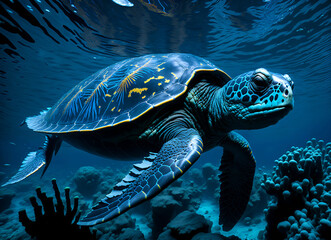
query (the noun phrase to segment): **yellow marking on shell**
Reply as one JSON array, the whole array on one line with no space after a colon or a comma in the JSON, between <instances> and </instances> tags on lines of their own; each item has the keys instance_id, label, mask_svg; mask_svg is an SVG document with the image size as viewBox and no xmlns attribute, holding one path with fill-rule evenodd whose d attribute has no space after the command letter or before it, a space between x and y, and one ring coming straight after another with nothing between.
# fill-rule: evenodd
<instances>
[{"instance_id":1,"label":"yellow marking on shell","mask_svg":"<svg viewBox=\"0 0 331 240\"><path fill-rule=\"evenodd\" d=\"M178 79L177 75L173 72L170 73L176 78L174 79Z\"/></svg>"},{"instance_id":2,"label":"yellow marking on shell","mask_svg":"<svg viewBox=\"0 0 331 240\"><path fill-rule=\"evenodd\" d=\"M162 83L158 83L158 86L162 85Z\"/></svg>"},{"instance_id":3,"label":"yellow marking on shell","mask_svg":"<svg viewBox=\"0 0 331 240\"><path fill-rule=\"evenodd\" d=\"M120 109L117 111L120 112L122 110Z\"/></svg>"},{"instance_id":4,"label":"yellow marking on shell","mask_svg":"<svg viewBox=\"0 0 331 240\"><path fill-rule=\"evenodd\" d=\"M147 96L146 95L141 98L143 99Z\"/></svg>"},{"instance_id":5,"label":"yellow marking on shell","mask_svg":"<svg viewBox=\"0 0 331 240\"><path fill-rule=\"evenodd\" d=\"M118 214L121 214L120 208L118 211Z\"/></svg>"},{"instance_id":6,"label":"yellow marking on shell","mask_svg":"<svg viewBox=\"0 0 331 240\"><path fill-rule=\"evenodd\" d=\"M200 139L196 138L196 140L198 140L201 144L203 147L203 143Z\"/></svg>"},{"instance_id":7,"label":"yellow marking on shell","mask_svg":"<svg viewBox=\"0 0 331 240\"><path fill-rule=\"evenodd\" d=\"M70 105L72 101L76 98L78 94L82 92L82 91L81 87L79 91L77 91L77 92L70 100L65 107L63 111L63 115L66 110Z\"/></svg>"},{"instance_id":8,"label":"yellow marking on shell","mask_svg":"<svg viewBox=\"0 0 331 240\"><path fill-rule=\"evenodd\" d=\"M186 160L191 166L192 164L189 160Z\"/></svg>"},{"instance_id":9,"label":"yellow marking on shell","mask_svg":"<svg viewBox=\"0 0 331 240\"><path fill-rule=\"evenodd\" d=\"M199 151L196 151L200 156L201 154Z\"/></svg>"},{"instance_id":10,"label":"yellow marking on shell","mask_svg":"<svg viewBox=\"0 0 331 240\"><path fill-rule=\"evenodd\" d=\"M176 167L181 171L179 172L183 173L183 172L177 165Z\"/></svg>"},{"instance_id":11,"label":"yellow marking on shell","mask_svg":"<svg viewBox=\"0 0 331 240\"><path fill-rule=\"evenodd\" d=\"M78 88L80 89L78 93L76 93L74 97L68 102L70 102L76 97L79 92L82 92L85 87L86 87L98 77L101 73L101 72L98 74L93 78L86 82L85 80L85 85L83 87L81 86ZM62 104L64 100L66 100L69 95L75 90L76 90L76 87L74 87L66 96L66 97L62 99L62 100L52 111L51 115L55 112L58 107ZM68 103L62 113L63 114L68 106ZM105 74L109 72L107 70L107 72Z\"/></svg>"},{"instance_id":12,"label":"yellow marking on shell","mask_svg":"<svg viewBox=\"0 0 331 240\"><path fill-rule=\"evenodd\" d=\"M75 90L75 86L66 96L66 97L64 97L61 101L52 111L51 115L55 112L58 107L62 104L65 99L68 99L66 98Z\"/></svg>"},{"instance_id":13,"label":"yellow marking on shell","mask_svg":"<svg viewBox=\"0 0 331 240\"><path fill-rule=\"evenodd\" d=\"M159 67L166 63L167 62L164 62L160 64L157 66L157 72L159 72L165 69L165 67L161 68Z\"/></svg>"},{"instance_id":14,"label":"yellow marking on shell","mask_svg":"<svg viewBox=\"0 0 331 240\"><path fill-rule=\"evenodd\" d=\"M100 221L104 222L106 220L104 218Z\"/></svg>"},{"instance_id":15,"label":"yellow marking on shell","mask_svg":"<svg viewBox=\"0 0 331 240\"><path fill-rule=\"evenodd\" d=\"M153 95L154 97L155 93L154 91L152 95Z\"/></svg>"},{"instance_id":16,"label":"yellow marking on shell","mask_svg":"<svg viewBox=\"0 0 331 240\"><path fill-rule=\"evenodd\" d=\"M174 171L173 173L172 171L173 179L175 179Z\"/></svg>"},{"instance_id":17,"label":"yellow marking on shell","mask_svg":"<svg viewBox=\"0 0 331 240\"><path fill-rule=\"evenodd\" d=\"M158 68L167 62L162 62L161 64L157 65L157 69Z\"/></svg>"},{"instance_id":18,"label":"yellow marking on shell","mask_svg":"<svg viewBox=\"0 0 331 240\"><path fill-rule=\"evenodd\" d=\"M148 78L145 82L144 80L144 84L148 83L150 80L155 79L154 75L153 77Z\"/></svg>"},{"instance_id":19,"label":"yellow marking on shell","mask_svg":"<svg viewBox=\"0 0 331 240\"><path fill-rule=\"evenodd\" d=\"M147 199L147 194L143 191L141 192L145 195L145 199Z\"/></svg>"},{"instance_id":20,"label":"yellow marking on shell","mask_svg":"<svg viewBox=\"0 0 331 240\"><path fill-rule=\"evenodd\" d=\"M138 68L135 70L123 79L119 86L117 91L121 93L122 92L124 91L125 92L128 86L129 87L133 82L137 81L135 79L135 74L140 71L140 70L148 65L151 60L151 59L146 62L146 63L139 67L140 66L134 65Z\"/></svg>"},{"instance_id":21,"label":"yellow marking on shell","mask_svg":"<svg viewBox=\"0 0 331 240\"><path fill-rule=\"evenodd\" d=\"M201 148L198 144L198 148L199 147L201 151L203 151L202 146Z\"/></svg>"},{"instance_id":22,"label":"yellow marking on shell","mask_svg":"<svg viewBox=\"0 0 331 240\"><path fill-rule=\"evenodd\" d=\"M168 79L167 79L163 82L168 83L171 81Z\"/></svg>"},{"instance_id":23,"label":"yellow marking on shell","mask_svg":"<svg viewBox=\"0 0 331 240\"><path fill-rule=\"evenodd\" d=\"M131 208L131 204L129 199L128 207Z\"/></svg>"},{"instance_id":24,"label":"yellow marking on shell","mask_svg":"<svg viewBox=\"0 0 331 240\"><path fill-rule=\"evenodd\" d=\"M117 92L118 91L114 91L113 95L115 95Z\"/></svg>"},{"instance_id":25,"label":"yellow marking on shell","mask_svg":"<svg viewBox=\"0 0 331 240\"><path fill-rule=\"evenodd\" d=\"M101 107L102 106L98 106L100 110Z\"/></svg>"},{"instance_id":26,"label":"yellow marking on shell","mask_svg":"<svg viewBox=\"0 0 331 240\"><path fill-rule=\"evenodd\" d=\"M109 94L104 95L107 97L111 97L111 95Z\"/></svg>"},{"instance_id":27,"label":"yellow marking on shell","mask_svg":"<svg viewBox=\"0 0 331 240\"><path fill-rule=\"evenodd\" d=\"M104 86L105 82L107 82L112 75L114 74L114 72L108 76L106 78L106 74L109 72L106 72L103 76L103 80L99 83L90 96L86 99L85 104L89 102L93 96L97 93L100 88L100 87Z\"/></svg>"},{"instance_id":28,"label":"yellow marking on shell","mask_svg":"<svg viewBox=\"0 0 331 240\"><path fill-rule=\"evenodd\" d=\"M160 190L161 188L159 184L158 183L157 185Z\"/></svg>"},{"instance_id":29,"label":"yellow marking on shell","mask_svg":"<svg viewBox=\"0 0 331 240\"><path fill-rule=\"evenodd\" d=\"M144 82L145 84L154 79L157 80L163 79L165 77L163 76L158 76L156 79L153 75L153 77L149 78L145 81Z\"/></svg>"},{"instance_id":30,"label":"yellow marking on shell","mask_svg":"<svg viewBox=\"0 0 331 240\"><path fill-rule=\"evenodd\" d=\"M116 107L114 107L110 110L113 111L114 111Z\"/></svg>"},{"instance_id":31,"label":"yellow marking on shell","mask_svg":"<svg viewBox=\"0 0 331 240\"><path fill-rule=\"evenodd\" d=\"M132 121L133 121L146 113L152 109L171 101L181 96L186 92L187 88L187 86L192 79L195 75L196 72L204 71L205 72L211 72L216 71L220 72L224 74L230 79L232 78L223 71L219 69L215 68L216 69L203 69L195 70L191 77L186 81L184 90L181 92L176 96L158 104L154 105L154 106L149 108L144 112L137 116L129 120ZM48 131L38 130L38 132L51 133L56 133L75 132L89 132L99 130L104 128L108 128L109 126L104 125L101 127L96 128L92 129L84 129L82 130L81 128L76 130L69 131L65 131L61 132L62 131L56 131L50 132ZM117 122L116 124L110 125L113 127L120 124L124 122L128 122L128 120L124 120L120 122Z\"/></svg>"},{"instance_id":32,"label":"yellow marking on shell","mask_svg":"<svg viewBox=\"0 0 331 240\"><path fill-rule=\"evenodd\" d=\"M144 91L147 91L149 89L147 88L134 88L130 90L129 93L128 97L131 97L132 95L132 93L136 93L140 94Z\"/></svg>"}]
</instances>

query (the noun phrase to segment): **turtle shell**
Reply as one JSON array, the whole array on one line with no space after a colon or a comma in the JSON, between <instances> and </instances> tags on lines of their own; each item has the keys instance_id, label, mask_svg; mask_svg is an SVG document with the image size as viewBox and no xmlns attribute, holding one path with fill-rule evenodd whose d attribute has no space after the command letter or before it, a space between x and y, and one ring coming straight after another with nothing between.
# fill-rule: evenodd
<instances>
[{"instance_id":1,"label":"turtle shell","mask_svg":"<svg viewBox=\"0 0 331 240\"><path fill-rule=\"evenodd\" d=\"M227 74L205 59L189 54L163 54L149 55L125 60L112 65L101 70L82 81L63 96L52 108L42 112L37 116L27 118L28 127L38 132L55 133L63 133L79 131L92 131L107 127L111 127L126 122L132 121L146 113L151 109L176 99L186 91L189 83L193 79L197 72L205 72L207 76L214 76L221 87L231 79Z\"/></svg>"}]
</instances>

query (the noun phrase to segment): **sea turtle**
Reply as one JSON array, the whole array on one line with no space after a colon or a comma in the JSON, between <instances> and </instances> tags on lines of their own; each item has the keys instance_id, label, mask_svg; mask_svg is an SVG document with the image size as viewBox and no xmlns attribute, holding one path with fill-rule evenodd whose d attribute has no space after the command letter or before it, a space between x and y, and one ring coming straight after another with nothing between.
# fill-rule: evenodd
<instances>
[{"instance_id":1,"label":"sea turtle","mask_svg":"<svg viewBox=\"0 0 331 240\"><path fill-rule=\"evenodd\" d=\"M242 74L232 79L223 71L205 59L189 54L172 53L149 55L125 60L105 68L82 81L68 92L52 107L36 116L26 118L27 126L34 131L47 134L45 144L35 152L29 153L17 174L10 179L5 185L20 181L33 173L45 164L44 173L50 162L53 154L56 154L62 141L91 153L120 160L143 159L142 163L136 164L126 177L114 187L112 191L84 218L78 223L82 225L95 225L112 219L144 201L155 196L183 174L195 163L202 153L217 146L223 146L224 152L221 160L220 173L221 188L220 195L220 222L225 230L230 230L241 217L249 199L255 170L255 160L247 140L232 130L237 129L254 129L261 128L274 124L288 113L293 108L293 82L287 74L283 75L270 72L262 68Z\"/></svg>"}]
</instances>

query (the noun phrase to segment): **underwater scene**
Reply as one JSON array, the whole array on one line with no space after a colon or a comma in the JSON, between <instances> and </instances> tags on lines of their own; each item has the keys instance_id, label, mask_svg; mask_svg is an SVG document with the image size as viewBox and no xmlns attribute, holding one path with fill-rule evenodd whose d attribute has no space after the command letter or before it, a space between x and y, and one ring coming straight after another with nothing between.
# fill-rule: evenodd
<instances>
[{"instance_id":1,"label":"underwater scene","mask_svg":"<svg viewBox=\"0 0 331 240\"><path fill-rule=\"evenodd\" d=\"M0 4L1 15L0 26L1 52L0 83L0 239L8 240L43 239L157 240L234 240L331 239L331 2L327 0L248 0L2 0Z\"/></svg>"}]
</instances>

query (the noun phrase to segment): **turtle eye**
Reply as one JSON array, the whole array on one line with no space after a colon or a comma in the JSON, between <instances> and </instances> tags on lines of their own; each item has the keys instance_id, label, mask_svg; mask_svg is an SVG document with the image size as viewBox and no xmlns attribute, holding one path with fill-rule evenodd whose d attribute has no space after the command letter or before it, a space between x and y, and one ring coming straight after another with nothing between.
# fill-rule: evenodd
<instances>
[{"instance_id":1,"label":"turtle eye","mask_svg":"<svg viewBox=\"0 0 331 240\"><path fill-rule=\"evenodd\" d=\"M252 80L251 85L254 91L258 91L258 92L262 91L268 87L269 85L269 78L267 76L260 72L257 73L256 72L252 78Z\"/></svg>"}]
</instances>

